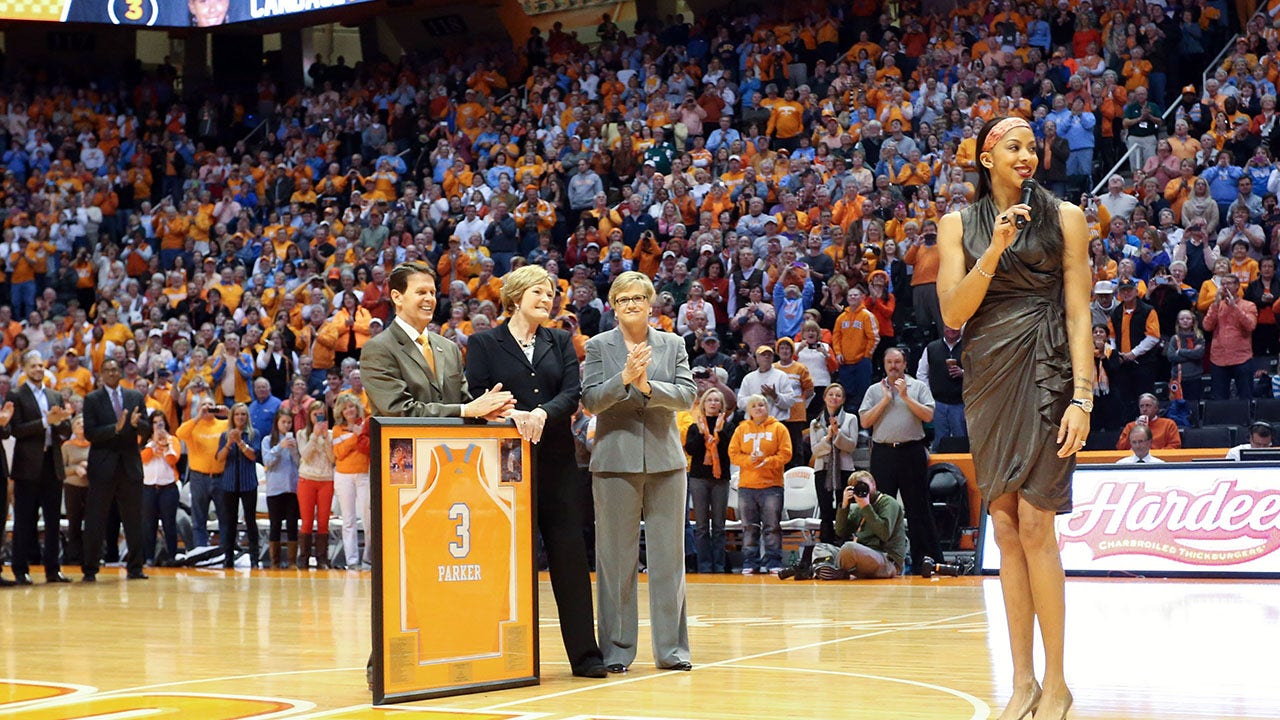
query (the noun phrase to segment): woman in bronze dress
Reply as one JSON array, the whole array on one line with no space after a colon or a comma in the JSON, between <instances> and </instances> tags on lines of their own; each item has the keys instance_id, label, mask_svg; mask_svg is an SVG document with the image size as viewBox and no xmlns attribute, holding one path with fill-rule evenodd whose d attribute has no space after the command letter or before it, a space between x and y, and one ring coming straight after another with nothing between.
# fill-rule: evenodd
<instances>
[{"instance_id":1,"label":"woman in bronze dress","mask_svg":"<svg viewBox=\"0 0 1280 720\"><path fill-rule=\"evenodd\" d=\"M1054 526L1055 515L1071 510L1071 475L1090 426L1093 381L1087 224L1081 210L1036 187L1027 205L1020 202L1021 186L1037 170L1036 139L1027 121L1014 117L990 120L978 134L978 199L971 207L944 217L939 226L940 263L938 288L943 319L949 327L965 327L965 406L978 482L991 515L1002 562L1000 574L1014 668L1013 694L999 719L1064 718L1072 702L1063 671L1064 619L1064 578ZM1045 650L1043 689L1034 676L1033 639L1037 619ZM1017 227L1019 217L1027 223L1024 230Z\"/></svg>"}]
</instances>

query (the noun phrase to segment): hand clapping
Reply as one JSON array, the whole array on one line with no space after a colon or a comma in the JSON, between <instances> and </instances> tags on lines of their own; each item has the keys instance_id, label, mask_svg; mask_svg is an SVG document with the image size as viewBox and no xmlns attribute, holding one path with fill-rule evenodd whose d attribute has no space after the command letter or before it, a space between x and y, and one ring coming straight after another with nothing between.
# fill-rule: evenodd
<instances>
[{"instance_id":1,"label":"hand clapping","mask_svg":"<svg viewBox=\"0 0 1280 720\"><path fill-rule=\"evenodd\" d=\"M0 409L0 426L7 426L11 419L14 413L14 405L12 401L6 401Z\"/></svg>"},{"instance_id":2,"label":"hand clapping","mask_svg":"<svg viewBox=\"0 0 1280 720\"><path fill-rule=\"evenodd\" d=\"M647 368L652 356L652 348L646 343L641 343L629 350L625 366L622 372L622 379L625 385L633 385L644 393L648 390Z\"/></svg>"}]
</instances>

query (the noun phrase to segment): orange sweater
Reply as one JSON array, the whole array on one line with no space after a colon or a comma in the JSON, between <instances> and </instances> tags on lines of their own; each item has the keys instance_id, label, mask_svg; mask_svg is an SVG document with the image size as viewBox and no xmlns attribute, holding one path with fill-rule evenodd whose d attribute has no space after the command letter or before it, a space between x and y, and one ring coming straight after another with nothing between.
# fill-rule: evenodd
<instances>
[{"instance_id":1,"label":"orange sweater","mask_svg":"<svg viewBox=\"0 0 1280 720\"><path fill-rule=\"evenodd\" d=\"M335 472L346 473L368 473L370 469L370 454L361 450L358 445L360 435L347 426L341 425L335 428L334 442Z\"/></svg>"},{"instance_id":2,"label":"orange sweater","mask_svg":"<svg viewBox=\"0 0 1280 720\"><path fill-rule=\"evenodd\" d=\"M730 461L740 467L739 488L760 489L772 487L782 487L785 465L791 458L793 451L789 432L781 422L770 416L761 423L746 419L736 428L728 448ZM752 455L758 449L763 456L763 461L758 468Z\"/></svg>"},{"instance_id":3,"label":"orange sweater","mask_svg":"<svg viewBox=\"0 0 1280 720\"><path fill-rule=\"evenodd\" d=\"M907 252L904 258L905 262L915 267L911 282L912 287L929 283L936 283L939 265L939 251L936 245L931 246L922 244L912 246Z\"/></svg>"},{"instance_id":4,"label":"orange sweater","mask_svg":"<svg viewBox=\"0 0 1280 720\"><path fill-rule=\"evenodd\" d=\"M878 341L878 336L874 315L863 306L856 308L846 308L837 319L832 335L833 350L842 364L855 364L871 356Z\"/></svg>"}]
</instances>

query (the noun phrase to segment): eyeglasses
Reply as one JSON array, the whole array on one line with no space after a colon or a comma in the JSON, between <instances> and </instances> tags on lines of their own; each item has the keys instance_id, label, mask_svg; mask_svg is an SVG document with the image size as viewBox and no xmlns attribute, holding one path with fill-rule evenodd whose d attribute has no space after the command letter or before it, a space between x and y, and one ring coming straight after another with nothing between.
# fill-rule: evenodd
<instances>
[{"instance_id":1,"label":"eyeglasses","mask_svg":"<svg viewBox=\"0 0 1280 720\"><path fill-rule=\"evenodd\" d=\"M637 305L644 304L649 302L649 297L642 295L635 295L633 296L619 297L615 299L614 304L620 307L631 305Z\"/></svg>"}]
</instances>

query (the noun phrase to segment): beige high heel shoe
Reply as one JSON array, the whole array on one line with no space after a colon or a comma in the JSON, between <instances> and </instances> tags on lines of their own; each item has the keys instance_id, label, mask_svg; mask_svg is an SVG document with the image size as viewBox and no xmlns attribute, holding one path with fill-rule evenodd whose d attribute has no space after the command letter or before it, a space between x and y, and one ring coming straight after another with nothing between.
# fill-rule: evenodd
<instances>
[{"instance_id":1,"label":"beige high heel shoe","mask_svg":"<svg viewBox=\"0 0 1280 720\"><path fill-rule=\"evenodd\" d=\"M1067 697L1067 702L1063 708L1062 713L1055 718L1047 718L1044 720L1065 720L1073 703L1073 697L1068 690Z\"/></svg>"},{"instance_id":2,"label":"beige high heel shoe","mask_svg":"<svg viewBox=\"0 0 1280 720\"><path fill-rule=\"evenodd\" d=\"M1013 720L1024 720L1024 718L1032 717L1039 704L1042 694L1042 689L1038 681L1033 680L1032 687L1032 691L1027 697L1022 706L1018 709L1017 714L1013 716Z\"/></svg>"}]
</instances>

